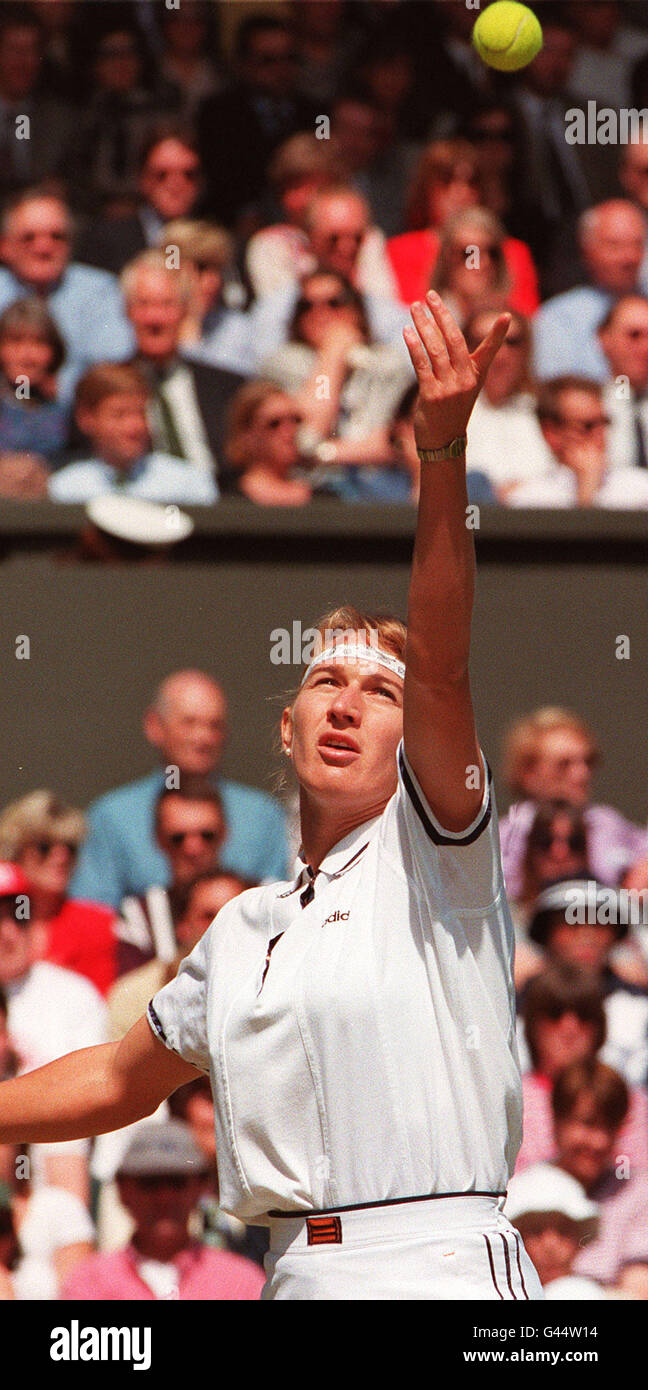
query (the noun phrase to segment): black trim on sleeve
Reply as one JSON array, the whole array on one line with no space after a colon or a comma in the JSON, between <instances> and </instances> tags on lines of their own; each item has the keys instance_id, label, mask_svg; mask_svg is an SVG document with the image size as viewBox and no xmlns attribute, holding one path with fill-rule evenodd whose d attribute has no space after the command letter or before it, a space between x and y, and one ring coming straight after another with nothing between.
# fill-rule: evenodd
<instances>
[{"instance_id":1,"label":"black trim on sleeve","mask_svg":"<svg viewBox=\"0 0 648 1390\"><path fill-rule=\"evenodd\" d=\"M490 821L492 812L491 799L492 774L489 764L486 763L488 783L488 800L483 814L477 825L469 834L453 836L444 835L436 829L427 812L417 792L404 760L402 747L399 752L399 764L405 787L407 792L428 836L436 845L467 845L472 843L479 837Z\"/></svg>"},{"instance_id":2,"label":"black trim on sleeve","mask_svg":"<svg viewBox=\"0 0 648 1390\"><path fill-rule=\"evenodd\" d=\"M163 1027L155 1009L152 1001L149 1003L147 1011L149 1019L154 1031L167 1046L170 1046Z\"/></svg>"}]
</instances>

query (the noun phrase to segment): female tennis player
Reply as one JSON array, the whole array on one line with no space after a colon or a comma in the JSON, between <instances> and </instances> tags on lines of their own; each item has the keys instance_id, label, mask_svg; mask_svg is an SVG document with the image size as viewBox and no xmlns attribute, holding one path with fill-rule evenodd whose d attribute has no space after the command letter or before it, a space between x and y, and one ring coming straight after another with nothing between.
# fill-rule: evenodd
<instances>
[{"instance_id":1,"label":"female tennis player","mask_svg":"<svg viewBox=\"0 0 648 1390\"><path fill-rule=\"evenodd\" d=\"M539 1281L515 1231L502 1214L504 1194L521 1139L521 1089L515 1041L512 972L513 934L504 892L490 775L477 742L467 673L475 561L470 528L466 525L465 430L482 380L509 327L502 314L471 356L451 313L434 293L413 306L405 338L420 388L414 428L423 465L409 605L409 626L343 609L325 619L321 628L344 629L312 660L282 721L282 742L300 786L302 846L294 881L251 889L226 906L177 973L121 1042L79 1051L0 1087L0 1141L53 1141L112 1131L151 1113L165 1097L200 1072L209 1072L214 1096L221 1204L243 1220L271 1227L265 1297L279 1299L529 1299L542 1297Z\"/></svg>"}]
</instances>

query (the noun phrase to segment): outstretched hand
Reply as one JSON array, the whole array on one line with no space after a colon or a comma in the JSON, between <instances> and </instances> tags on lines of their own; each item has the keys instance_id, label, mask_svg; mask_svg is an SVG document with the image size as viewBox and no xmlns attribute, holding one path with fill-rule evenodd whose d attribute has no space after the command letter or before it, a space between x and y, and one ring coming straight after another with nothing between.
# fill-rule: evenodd
<instances>
[{"instance_id":1,"label":"outstretched hand","mask_svg":"<svg viewBox=\"0 0 648 1390\"><path fill-rule=\"evenodd\" d=\"M417 447L423 449L441 448L465 432L471 412L488 370L507 333L511 320L510 315L502 313L473 353L469 353L465 339L453 316L436 292L430 291L425 298L432 316L427 315L423 302L417 302L410 307L414 326L404 328L404 337L419 385L419 393L414 415L414 430Z\"/></svg>"}]
</instances>

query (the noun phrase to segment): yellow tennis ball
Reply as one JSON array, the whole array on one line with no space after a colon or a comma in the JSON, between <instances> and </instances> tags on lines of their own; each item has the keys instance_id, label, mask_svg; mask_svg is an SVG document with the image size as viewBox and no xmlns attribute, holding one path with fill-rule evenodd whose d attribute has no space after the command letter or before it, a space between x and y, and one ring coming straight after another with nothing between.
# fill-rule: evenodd
<instances>
[{"instance_id":1,"label":"yellow tennis ball","mask_svg":"<svg viewBox=\"0 0 648 1390\"><path fill-rule=\"evenodd\" d=\"M526 6L514 0L497 0L481 13L474 25L472 39L475 49L486 64L500 71L516 71L528 65L541 49L543 40L542 28L535 14Z\"/></svg>"}]
</instances>

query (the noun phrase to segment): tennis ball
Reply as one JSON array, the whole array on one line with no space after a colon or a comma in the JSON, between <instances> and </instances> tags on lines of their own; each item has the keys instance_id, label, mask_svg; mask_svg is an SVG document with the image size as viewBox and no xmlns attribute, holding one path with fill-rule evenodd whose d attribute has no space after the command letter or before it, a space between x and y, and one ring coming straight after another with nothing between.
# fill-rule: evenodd
<instances>
[{"instance_id":1,"label":"tennis ball","mask_svg":"<svg viewBox=\"0 0 648 1390\"><path fill-rule=\"evenodd\" d=\"M500 71L516 71L528 65L541 49L543 41L542 28L536 16L529 8L515 0L497 0L481 13L474 25L472 39L475 49L486 64Z\"/></svg>"}]
</instances>

